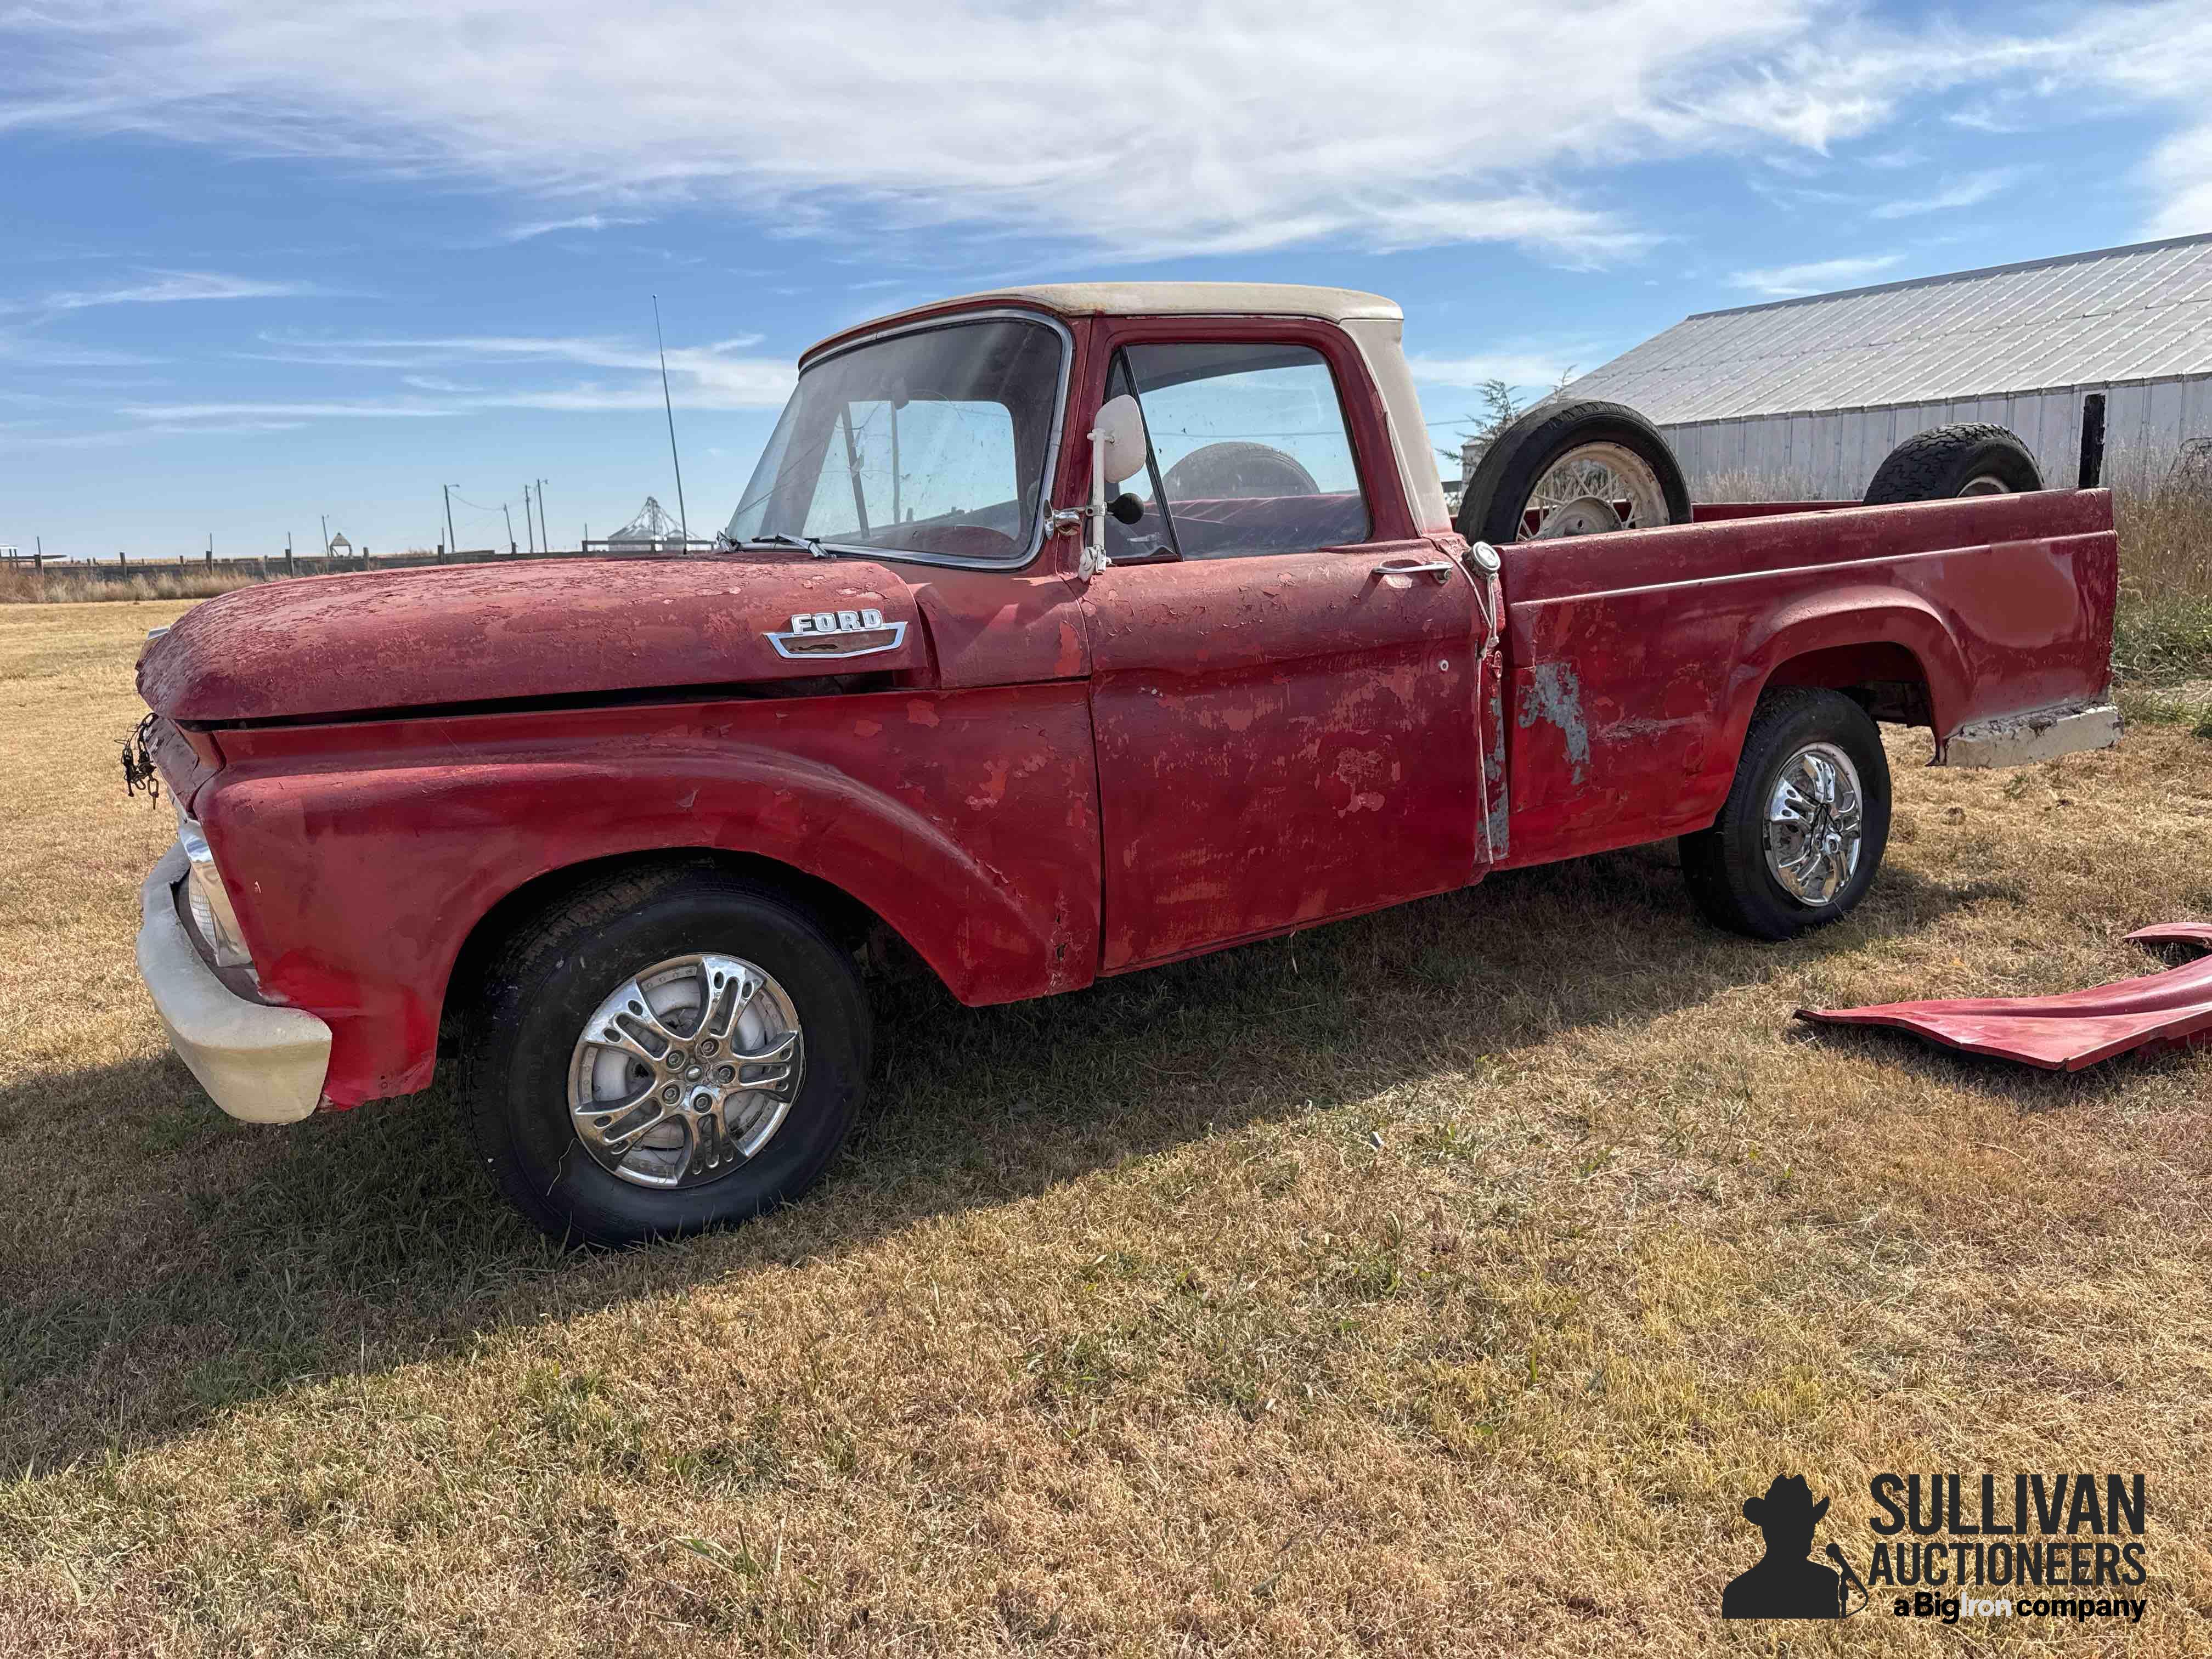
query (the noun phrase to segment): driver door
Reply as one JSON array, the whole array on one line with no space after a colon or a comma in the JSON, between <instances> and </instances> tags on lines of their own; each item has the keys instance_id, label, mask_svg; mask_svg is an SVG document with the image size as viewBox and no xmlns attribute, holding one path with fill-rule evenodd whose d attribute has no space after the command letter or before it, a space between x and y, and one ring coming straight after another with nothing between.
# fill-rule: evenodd
<instances>
[{"instance_id":1,"label":"driver door","mask_svg":"<svg viewBox=\"0 0 2212 1659\"><path fill-rule=\"evenodd\" d=\"M1145 413L1147 470L1122 487L1138 497L1109 528L1109 565L1091 580L1085 601L1092 649L1091 699L1103 830L1104 971L1128 969L1458 887L1477 878L1482 811L1477 732L1480 648L1488 642L1473 579L1457 562L1413 534L1364 367L1338 330L1282 319L1131 325L1112 343L1103 397L1132 392Z\"/></svg>"}]
</instances>

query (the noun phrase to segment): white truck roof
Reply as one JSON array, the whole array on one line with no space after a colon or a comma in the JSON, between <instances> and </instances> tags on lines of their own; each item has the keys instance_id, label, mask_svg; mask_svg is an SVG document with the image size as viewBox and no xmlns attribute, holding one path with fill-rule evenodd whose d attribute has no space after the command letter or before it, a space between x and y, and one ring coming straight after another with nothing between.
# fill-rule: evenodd
<instances>
[{"instance_id":1,"label":"white truck roof","mask_svg":"<svg viewBox=\"0 0 2212 1659\"><path fill-rule=\"evenodd\" d=\"M1223 282L1097 282L1014 286L937 300L839 331L808 349L801 361L830 343L879 329L913 316L995 302L1026 305L1062 315L1260 315L1310 317L1340 322L1365 319L1402 321L1401 307L1386 297L1357 290L1314 285Z\"/></svg>"}]
</instances>

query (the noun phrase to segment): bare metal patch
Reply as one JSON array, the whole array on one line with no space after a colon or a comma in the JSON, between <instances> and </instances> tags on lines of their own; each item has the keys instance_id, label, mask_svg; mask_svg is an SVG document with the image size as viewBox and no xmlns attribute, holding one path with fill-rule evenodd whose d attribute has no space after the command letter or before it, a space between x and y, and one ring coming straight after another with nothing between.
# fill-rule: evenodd
<instances>
[{"instance_id":1,"label":"bare metal patch","mask_svg":"<svg viewBox=\"0 0 2212 1659\"><path fill-rule=\"evenodd\" d=\"M1524 731L1540 720L1557 727L1562 732L1575 783L1584 781L1590 754L1589 734L1581 707L1579 682L1571 667L1565 662L1542 662L1531 665L1529 690L1519 712L1517 724Z\"/></svg>"}]
</instances>

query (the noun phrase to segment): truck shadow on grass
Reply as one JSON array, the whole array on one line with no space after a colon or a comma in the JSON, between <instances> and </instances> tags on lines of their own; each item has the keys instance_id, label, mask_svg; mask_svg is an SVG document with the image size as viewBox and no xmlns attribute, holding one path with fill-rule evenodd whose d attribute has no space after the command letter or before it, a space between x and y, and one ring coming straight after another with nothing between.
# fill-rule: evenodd
<instances>
[{"instance_id":1,"label":"truck shadow on grass","mask_svg":"<svg viewBox=\"0 0 2212 1659\"><path fill-rule=\"evenodd\" d=\"M0 1312L0 1480L183 1434L228 1408L301 1382L420 1360L507 1329L863 1247L930 1216L1001 1204L1217 1133L1356 1102L1394 1085L1493 1067L1566 1030L1651 1021L1856 946L1925 929L1958 908L2015 896L2001 882L1939 883L1894 870L1861 912L1819 936L1773 948L1719 934L1690 915L1669 852L1645 849L1500 877L1480 887L1308 933L1154 970L1046 1002L965 1011L929 981L881 987L873 1104L823 1185L807 1201L741 1230L650 1250L565 1255L510 1213L474 1169L474 1155L444 1091L272 1131L222 1120L173 1059L141 1060L31 1081L0 1094L0 1161L13 1166L13 1214L0 1228L0 1261L13 1257ZM56 1123L101 1155L80 1164L55 1145Z\"/></svg>"}]
</instances>

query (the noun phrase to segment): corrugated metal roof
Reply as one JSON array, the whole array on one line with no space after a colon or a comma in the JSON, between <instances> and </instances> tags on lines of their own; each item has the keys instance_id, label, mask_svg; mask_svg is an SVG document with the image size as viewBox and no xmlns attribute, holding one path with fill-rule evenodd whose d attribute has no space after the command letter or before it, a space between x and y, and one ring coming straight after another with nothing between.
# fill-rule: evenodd
<instances>
[{"instance_id":1,"label":"corrugated metal roof","mask_svg":"<svg viewBox=\"0 0 2212 1659\"><path fill-rule=\"evenodd\" d=\"M1566 394L1625 402L1660 424L1984 397L2029 390L2212 373L2212 235L2198 235L1693 315L1571 384Z\"/></svg>"}]
</instances>

